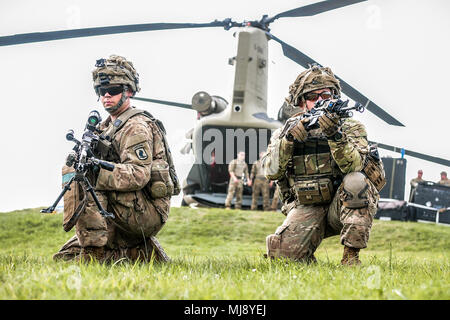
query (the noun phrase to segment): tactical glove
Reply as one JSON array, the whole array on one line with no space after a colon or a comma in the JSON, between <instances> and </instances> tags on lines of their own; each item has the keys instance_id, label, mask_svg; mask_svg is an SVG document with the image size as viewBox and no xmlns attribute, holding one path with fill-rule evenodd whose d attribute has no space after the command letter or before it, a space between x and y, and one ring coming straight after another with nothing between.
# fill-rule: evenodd
<instances>
[{"instance_id":1,"label":"tactical glove","mask_svg":"<svg viewBox=\"0 0 450 320\"><path fill-rule=\"evenodd\" d=\"M323 133L329 138L334 137L334 135L338 132L339 128L339 123L340 119L337 115L333 114L323 114L323 115L319 117L319 125Z\"/></svg>"},{"instance_id":2,"label":"tactical glove","mask_svg":"<svg viewBox=\"0 0 450 320\"><path fill-rule=\"evenodd\" d=\"M288 141L289 139L289 135L291 135L294 139L298 141L303 142L307 140L308 133L305 128L301 120L297 122L287 133Z\"/></svg>"},{"instance_id":3,"label":"tactical glove","mask_svg":"<svg viewBox=\"0 0 450 320\"><path fill-rule=\"evenodd\" d=\"M73 150L72 152L70 152L68 156L66 158L66 166L71 167L72 167L74 163L76 160L76 154Z\"/></svg>"}]
</instances>

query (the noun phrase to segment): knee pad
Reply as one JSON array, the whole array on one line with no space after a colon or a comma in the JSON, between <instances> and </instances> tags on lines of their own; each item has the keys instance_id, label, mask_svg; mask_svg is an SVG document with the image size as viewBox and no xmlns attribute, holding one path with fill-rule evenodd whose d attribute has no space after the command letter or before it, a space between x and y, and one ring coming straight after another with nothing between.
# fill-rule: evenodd
<instances>
[{"instance_id":1,"label":"knee pad","mask_svg":"<svg viewBox=\"0 0 450 320\"><path fill-rule=\"evenodd\" d=\"M369 186L366 180L365 175L360 172L351 172L344 177L343 181L342 196L343 206L352 209L367 207L369 203L368 194L368 190Z\"/></svg>"}]
</instances>

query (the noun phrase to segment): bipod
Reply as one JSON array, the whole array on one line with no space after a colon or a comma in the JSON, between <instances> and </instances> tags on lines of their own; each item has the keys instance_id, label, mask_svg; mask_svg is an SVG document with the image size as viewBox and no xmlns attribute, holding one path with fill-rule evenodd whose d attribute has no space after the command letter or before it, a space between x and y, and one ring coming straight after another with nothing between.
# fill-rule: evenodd
<instances>
[{"instance_id":1,"label":"bipod","mask_svg":"<svg viewBox=\"0 0 450 320\"><path fill-rule=\"evenodd\" d=\"M53 205L45 209L40 210L41 213L53 213L56 207L61 199L68 190L71 190L70 186L74 179L77 183L84 182L87 187L83 186L87 192L89 192L94 200L99 210L101 215L106 218L110 218L114 219L115 218L114 214L108 212L104 209L99 200L92 186L87 178L82 174L76 174L64 185L63 190L59 195Z\"/></svg>"}]
</instances>

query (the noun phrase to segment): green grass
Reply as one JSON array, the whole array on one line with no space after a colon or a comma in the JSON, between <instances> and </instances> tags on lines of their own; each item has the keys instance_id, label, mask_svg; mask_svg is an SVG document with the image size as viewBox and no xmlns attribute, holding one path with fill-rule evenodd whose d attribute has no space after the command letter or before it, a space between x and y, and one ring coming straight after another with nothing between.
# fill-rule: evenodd
<instances>
[{"instance_id":1,"label":"green grass","mask_svg":"<svg viewBox=\"0 0 450 320\"><path fill-rule=\"evenodd\" d=\"M273 232L284 218L280 213L230 210L172 208L168 222L157 237L172 261L166 264L150 263L119 263L114 265L84 264L69 262L54 262L51 257L74 232L67 233L62 230L62 214L50 215L40 214L38 208L0 214L0 299L217 299L221 300L302 299L450 299L450 227L441 225L374 220L368 248L361 252L362 266L350 268L339 266L343 248L339 243L339 236L325 239L315 254L318 260L318 264L308 265L285 260L272 261L261 257L265 251L265 237Z\"/></svg>"}]
</instances>

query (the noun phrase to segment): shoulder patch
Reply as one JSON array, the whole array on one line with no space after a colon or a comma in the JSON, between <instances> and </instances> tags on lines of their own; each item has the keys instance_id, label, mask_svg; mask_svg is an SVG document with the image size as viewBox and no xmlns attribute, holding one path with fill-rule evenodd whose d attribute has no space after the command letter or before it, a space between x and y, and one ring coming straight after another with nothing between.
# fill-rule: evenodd
<instances>
[{"instance_id":1,"label":"shoulder patch","mask_svg":"<svg viewBox=\"0 0 450 320\"><path fill-rule=\"evenodd\" d=\"M146 151L145 150L144 146L140 145L136 145L138 146L134 147L134 151L139 160L146 160L148 159L148 155Z\"/></svg>"}]
</instances>

